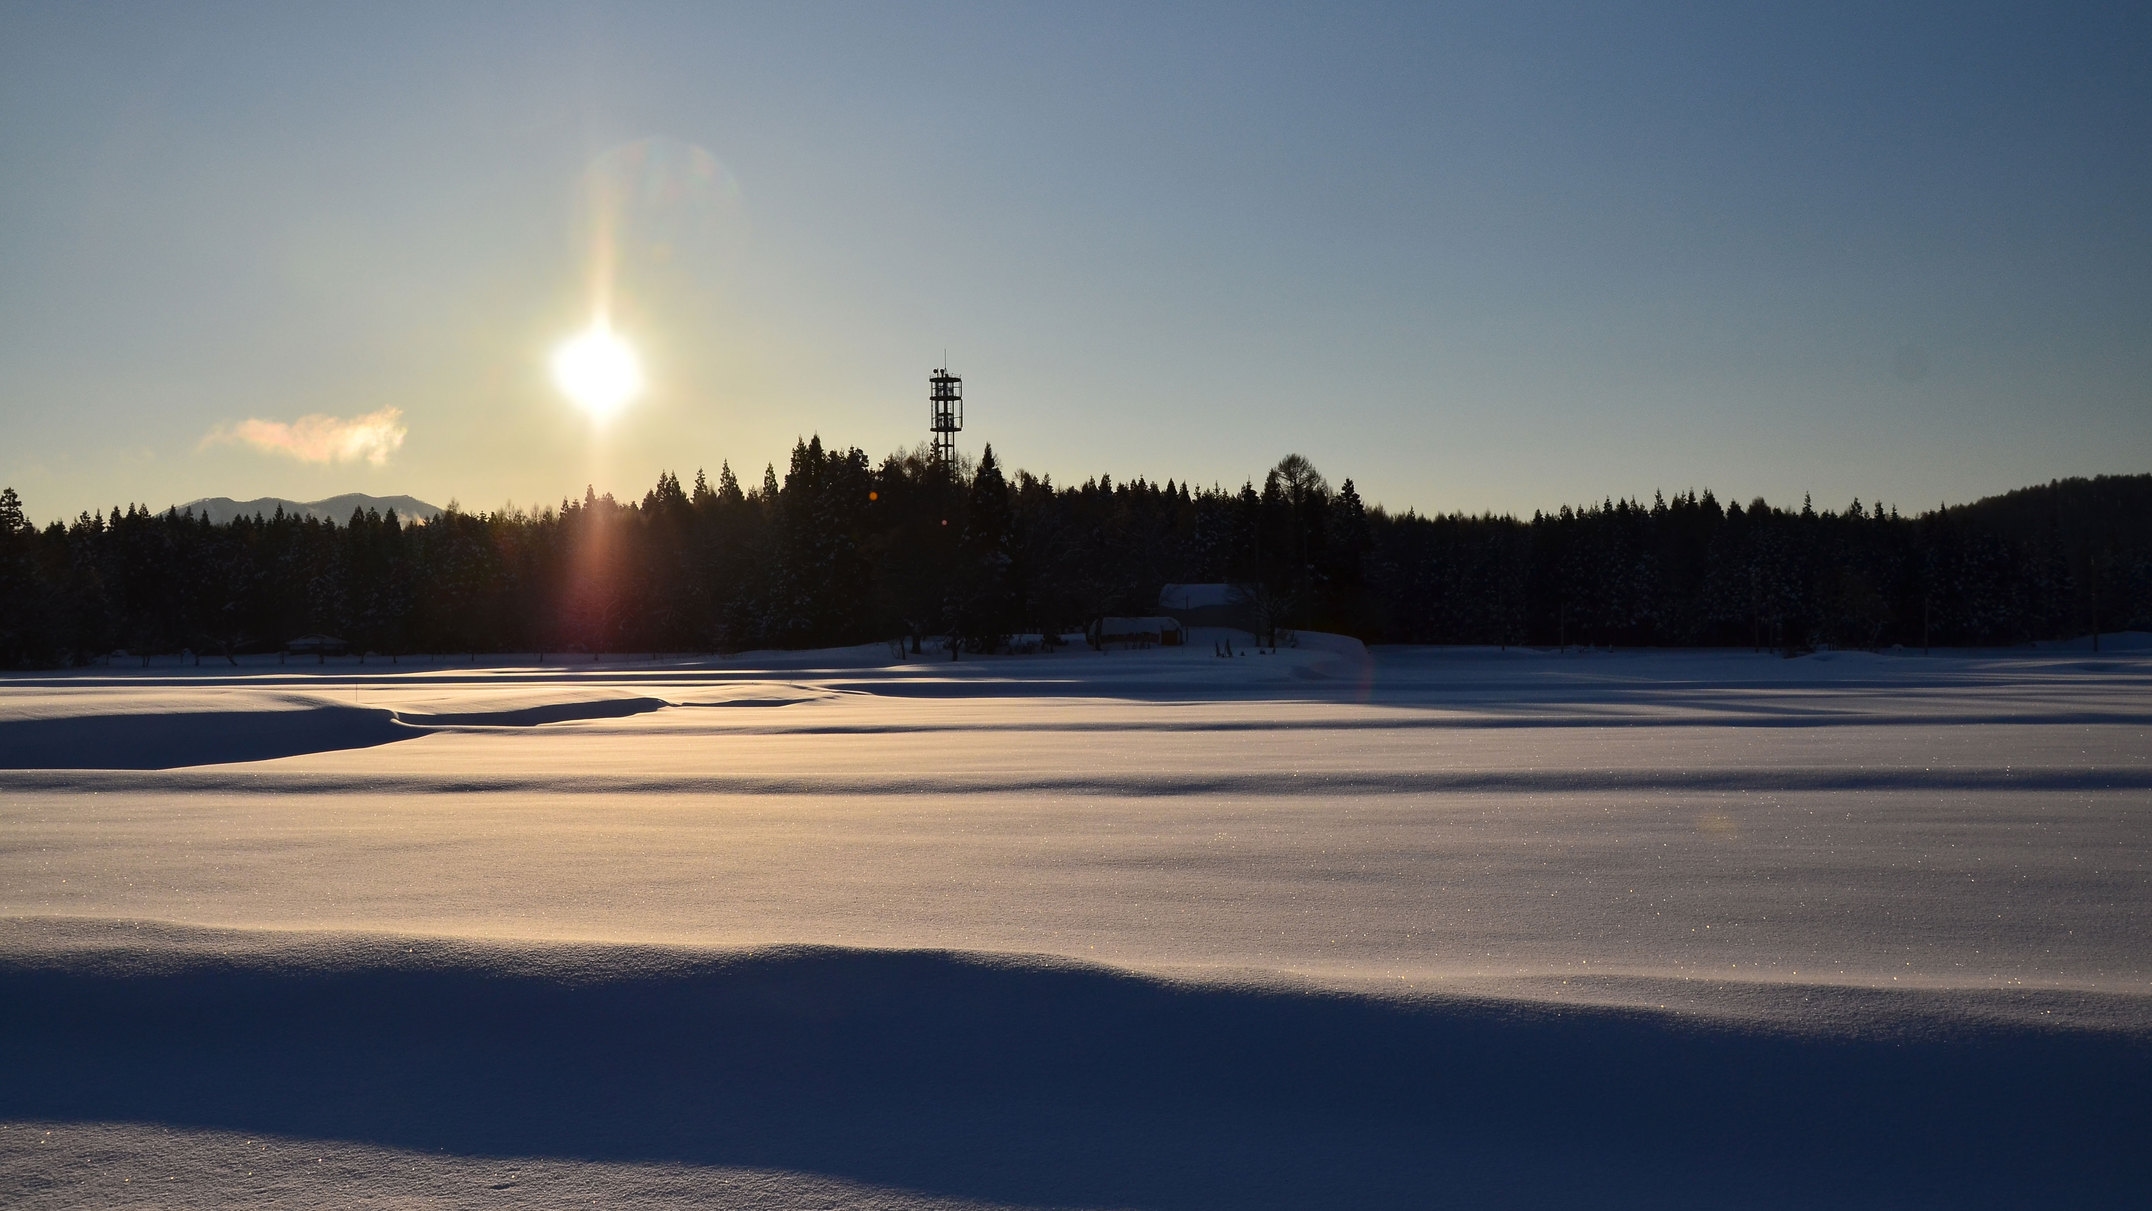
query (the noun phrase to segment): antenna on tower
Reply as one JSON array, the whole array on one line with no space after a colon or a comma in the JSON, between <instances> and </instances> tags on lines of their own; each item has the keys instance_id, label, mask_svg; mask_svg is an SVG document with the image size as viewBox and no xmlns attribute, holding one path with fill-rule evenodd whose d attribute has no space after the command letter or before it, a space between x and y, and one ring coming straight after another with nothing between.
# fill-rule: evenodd
<instances>
[{"instance_id":1,"label":"antenna on tower","mask_svg":"<svg viewBox=\"0 0 2152 1211\"><path fill-rule=\"evenodd\" d=\"M934 370L930 376L930 430L934 459L945 466L954 468L956 458L955 435L963 426L962 379L949 373L945 366Z\"/></svg>"}]
</instances>

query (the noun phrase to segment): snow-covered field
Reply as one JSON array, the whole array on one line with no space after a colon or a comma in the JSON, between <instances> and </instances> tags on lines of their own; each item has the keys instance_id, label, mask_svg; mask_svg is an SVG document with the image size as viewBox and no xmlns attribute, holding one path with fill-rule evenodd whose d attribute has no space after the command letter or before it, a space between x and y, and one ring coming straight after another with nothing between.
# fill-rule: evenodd
<instances>
[{"instance_id":1,"label":"snow-covered field","mask_svg":"<svg viewBox=\"0 0 2152 1211\"><path fill-rule=\"evenodd\" d=\"M1222 660L1202 633L1188 649L896 663L886 647L691 662L643 659L549 668L420 663L113 669L0 680L0 1201L12 1206L247 1204L901 1206L2140 1205L2152 1173L2152 653L2138 645L1965 655L1359 650L1347 640Z\"/></svg>"}]
</instances>

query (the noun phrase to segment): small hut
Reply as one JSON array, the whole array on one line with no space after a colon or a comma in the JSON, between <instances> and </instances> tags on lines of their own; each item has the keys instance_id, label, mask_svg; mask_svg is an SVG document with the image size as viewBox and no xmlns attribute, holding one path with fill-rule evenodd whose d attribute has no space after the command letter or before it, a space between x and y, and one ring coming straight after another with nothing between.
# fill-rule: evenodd
<instances>
[{"instance_id":1,"label":"small hut","mask_svg":"<svg viewBox=\"0 0 2152 1211\"><path fill-rule=\"evenodd\" d=\"M348 646L345 641L333 636L317 633L312 633L292 639L284 646L284 652L289 655L315 654L319 663L329 654L341 655L346 653Z\"/></svg>"},{"instance_id":2,"label":"small hut","mask_svg":"<svg viewBox=\"0 0 2152 1211\"><path fill-rule=\"evenodd\" d=\"M1183 627L1222 627L1253 631L1250 606L1251 593L1240 585L1221 583L1174 583L1161 586L1158 609L1181 623Z\"/></svg>"},{"instance_id":3,"label":"small hut","mask_svg":"<svg viewBox=\"0 0 2152 1211\"><path fill-rule=\"evenodd\" d=\"M1178 620L1168 616L1145 617L1103 617L1092 627L1090 637L1094 645L1102 650L1115 646L1138 648L1158 646L1180 646L1183 642L1183 630Z\"/></svg>"}]
</instances>

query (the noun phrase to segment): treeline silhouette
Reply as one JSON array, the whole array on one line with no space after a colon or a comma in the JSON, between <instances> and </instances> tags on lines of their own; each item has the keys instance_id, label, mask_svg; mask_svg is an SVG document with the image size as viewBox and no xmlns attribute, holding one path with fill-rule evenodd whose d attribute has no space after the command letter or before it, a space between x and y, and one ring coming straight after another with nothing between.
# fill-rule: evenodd
<instances>
[{"instance_id":1,"label":"treeline silhouette","mask_svg":"<svg viewBox=\"0 0 2152 1211\"><path fill-rule=\"evenodd\" d=\"M950 635L967 651L992 651L1013 635L1069 633L1104 615L1154 613L1164 583L1238 584L1248 627L1328 629L1383 643L1831 646L1996 645L2152 626L2152 475L2066 480L1912 517L1857 501L1838 511L1718 502L1709 491L1560 509L1531 517L1395 514L1363 503L1350 479L1335 488L1297 454L1237 490L1098 478L1073 487L1001 467L992 453L946 466L920 450L873 462L858 449L826 448L818 437L795 445L787 472L743 489L728 466L685 487L669 472L637 502L592 493L540 511L447 512L427 525L358 512L345 525L280 514L213 525L192 515L133 506L35 528L12 488L0 494L0 666L80 664L113 652L222 654L275 650L304 634L336 635L358 652L689 652L808 647Z\"/></svg>"}]
</instances>

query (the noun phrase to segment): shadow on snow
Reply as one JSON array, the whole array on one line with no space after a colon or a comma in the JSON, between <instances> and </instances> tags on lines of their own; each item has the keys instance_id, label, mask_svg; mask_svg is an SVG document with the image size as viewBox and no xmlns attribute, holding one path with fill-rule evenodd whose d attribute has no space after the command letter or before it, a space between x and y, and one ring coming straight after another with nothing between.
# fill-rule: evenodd
<instances>
[{"instance_id":1,"label":"shadow on snow","mask_svg":"<svg viewBox=\"0 0 2152 1211\"><path fill-rule=\"evenodd\" d=\"M816 1173L931 1193L1030 1204L1197 1208L1477 1205L2124 1205L2152 1187L2152 1050L2139 1038L1964 1026L1885 1038L1778 1034L1627 1011L1397 1001L1270 988L1177 984L1096 968L925 952L789 950L710 958L630 948L510 952L386 941L303 954L0 958L0 1116L236 1129L460 1153L737 1165Z\"/></svg>"}]
</instances>

